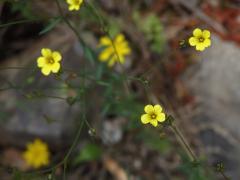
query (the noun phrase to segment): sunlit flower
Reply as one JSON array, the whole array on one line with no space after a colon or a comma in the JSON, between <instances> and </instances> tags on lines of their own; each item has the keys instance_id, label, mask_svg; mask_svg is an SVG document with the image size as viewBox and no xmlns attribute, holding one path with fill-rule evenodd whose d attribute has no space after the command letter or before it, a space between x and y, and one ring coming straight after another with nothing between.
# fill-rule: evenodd
<instances>
[{"instance_id":1,"label":"sunlit flower","mask_svg":"<svg viewBox=\"0 0 240 180\"><path fill-rule=\"evenodd\" d=\"M69 10L71 11L75 10L79 10L83 2L83 0L66 0L69 5Z\"/></svg>"},{"instance_id":2,"label":"sunlit flower","mask_svg":"<svg viewBox=\"0 0 240 180\"><path fill-rule=\"evenodd\" d=\"M206 48L210 46L211 44L210 35L211 37L210 31L206 30L202 30L198 28L196 28L193 32L193 36L189 38L189 44L192 46L196 46L196 50L201 51L202 51Z\"/></svg>"},{"instance_id":3,"label":"sunlit flower","mask_svg":"<svg viewBox=\"0 0 240 180\"><path fill-rule=\"evenodd\" d=\"M141 116L141 122L144 124L151 123L155 128L158 124L158 122L164 122L166 118L165 115L166 114L162 112L162 107L159 105L147 105L144 107L144 111L147 113Z\"/></svg>"},{"instance_id":4,"label":"sunlit flower","mask_svg":"<svg viewBox=\"0 0 240 180\"><path fill-rule=\"evenodd\" d=\"M57 73L60 69L60 62L62 58L61 54L57 51L53 51L47 48L43 48L41 51L42 56L37 59L38 68L39 67L41 68L41 72L46 76L47 76L51 73L49 72Z\"/></svg>"},{"instance_id":5,"label":"sunlit flower","mask_svg":"<svg viewBox=\"0 0 240 180\"><path fill-rule=\"evenodd\" d=\"M131 50L123 34L119 34L114 38L116 39L112 40L108 37L106 36L101 38L100 41L100 46L104 47L105 48L99 55L99 60L103 62L107 62L108 60L108 65L111 66L113 66L116 62L120 62L122 65L125 61L125 56L130 54L131 52Z\"/></svg>"},{"instance_id":6,"label":"sunlit flower","mask_svg":"<svg viewBox=\"0 0 240 180\"><path fill-rule=\"evenodd\" d=\"M27 148L25 152L23 153L23 157L27 164L30 166L34 168L39 168L39 167L48 165L49 163L50 153L47 144L43 142L39 139L35 139L34 142L30 143L27 144Z\"/></svg>"}]
</instances>

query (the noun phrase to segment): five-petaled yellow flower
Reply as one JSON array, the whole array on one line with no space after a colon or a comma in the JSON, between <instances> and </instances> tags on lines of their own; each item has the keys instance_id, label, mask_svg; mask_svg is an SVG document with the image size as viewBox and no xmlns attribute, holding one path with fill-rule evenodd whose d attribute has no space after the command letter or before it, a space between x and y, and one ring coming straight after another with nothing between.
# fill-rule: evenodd
<instances>
[{"instance_id":1,"label":"five-petaled yellow flower","mask_svg":"<svg viewBox=\"0 0 240 180\"><path fill-rule=\"evenodd\" d=\"M165 115L166 114L162 112L162 108L161 106L157 104L158 105L146 105L144 109L144 110L146 113L141 116L141 122L144 124L151 123L155 128L158 124L158 122L164 122L166 118Z\"/></svg>"},{"instance_id":2,"label":"five-petaled yellow flower","mask_svg":"<svg viewBox=\"0 0 240 180\"><path fill-rule=\"evenodd\" d=\"M99 55L99 60L103 62L109 61L108 62L109 67L113 66L116 62L120 62L122 65L125 61L125 56L130 54L131 52L131 50L123 34L119 34L114 38L116 39L112 40L108 37L102 37L100 40L100 46L105 47L105 48Z\"/></svg>"},{"instance_id":3,"label":"five-petaled yellow flower","mask_svg":"<svg viewBox=\"0 0 240 180\"><path fill-rule=\"evenodd\" d=\"M67 2L69 5L69 10L71 11L75 10L79 10L83 2L83 0L67 0Z\"/></svg>"},{"instance_id":4,"label":"five-petaled yellow flower","mask_svg":"<svg viewBox=\"0 0 240 180\"><path fill-rule=\"evenodd\" d=\"M51 73L49 72L57 73L60 69L60 62L62 58L61 54L57 51L53 51L47 48L43 48L41 51L42 56L37 59L38 68L39 67L41 68L41 72L46 76L47 76Z\"/></svg>"},{"instance_id":5,"label":"five-petaled yellow flower","mask_svg":"<svg viewBox=\"0 0 240 180\"><path fill-rule=\"evenodd\" d=\"M206 30L202 30L198 28L196 28L193 32L193 36L189 38L189 44L192 46L196 46L196 50L201 51L202 51L206 48L210 46L211 44L210 35L211 37L210 31Z\"/></svg>"},{"instance_id":6,"label":"five-petaled yellow flower","mask_svg":"<svg viewBox=\"0 0 240 180\"><path fill-rule=\"evenodd\" d=\"M23 153L23 157L27 164L30 166L34 168L39 168L39 167L48 165L49 163L50 153L47 144L43 142L39 139L35 139L34 142L30 143L27 144L27 148L25 152Z\"/></svg>"}]
</instances>

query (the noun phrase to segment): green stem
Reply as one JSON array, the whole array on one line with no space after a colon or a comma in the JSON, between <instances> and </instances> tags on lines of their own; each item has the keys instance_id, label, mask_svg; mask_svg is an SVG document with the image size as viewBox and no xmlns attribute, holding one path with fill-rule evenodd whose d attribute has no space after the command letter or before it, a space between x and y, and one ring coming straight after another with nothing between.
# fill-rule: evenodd
<instances>
[{"instance_id":1,"label":"green stem","mask_svg":"<svg viewBox=\"0 0 240 180\"><path fill-rule=\"evenodd\" d=\"M6 27L19 24L32 22L42 20L40 19L29 19L31 20L27 19L29 20L21 20L7 23L4 24L0 24L0 28Z\"/></svg>"},{"instance_id":2,"label":"green stem","mask_svg":"<svg viewBox=\"0 0 240 180\"><path fill-rule=\"evenodd\" d=\"M86 2L86 3L91 9L93 13L94 11L95 16L99 19L100 25L101 27L102 25L103 32L107 35L110 40L114 50L114 52L116 56L121 69L123 73L123 79L124 77L123 85L126 90L127 94L130 94L130 89L129 84L127 80L127 76L123 66L120 60L120 57L117 51L116 47L114 43L114 41L109 32L109 28L105 25L104 21L105 23L104 19L101 14L97 12L99 11L92 5L91 4L91 3Z\"/></svg>"},{"instance_id":3,"label":"green stem","mask_svg":"<svg viewBox=\"0 0 240 180\"><path fill-rule=\"evenodd\" d=\"M86 46L85 42L83 40L79 34L77 30L77 28L76 30L73 26L65 16L62 9L60 4L59 1L60 0L55 0L56 4L57 4L58 10L63 20L73 32L77 37L81 45L85 48Z\"/></svg>"},{"instance_id":4,"label":"green stem","mask_svg":"<svg viewBox=\"0 0 240 180\"><path fill-rule=\"evenodd\" d=\"M185 150L189 157L192 162L198 162L198 158L196 156L193 152L193 151L190 146L187 142L187 141L181 132L178 128L173 122L170 126L173 131L175 134L181 145ZM225 175L223 171L220 171L221 176L226 180L230 180L230 178L229 178Z\"/></svg>"},{"instance_id":5,"label":"green stem","mask_svg":"<svg viewBox=\"0 0 240 180\"><path fill-rule=\"evenodd\" d=\"M220 173L225 180L230 180L230 178L226 176L224 172L222 170Z\"/></svg>"},{"instance_id":6,"label":"green stem","mask_svg":"<svg viewBox=\"0 0 240 180\"><path fill-rule=\"evenodd\" d=\"M197 158L193 152L191 148L187 142L183 135L180 131L177 126L172 123L170 127L171 127L171 128L175 134L177 138L179 141L179 142L186 151L186 153L187 153L189 157L192 162L197 162Z\"/></svg>"},{"instance_id":7,"label":"green stem","mask_svg":"<svg viewBox=\"0 0 240 180\"><path fill-rule=\"evenodd\" d=\"M3 70L12 70L25 69L33 69L29 67L30 68L26 67L0 67L0 71Z\"/></svg>"}]
</instances>

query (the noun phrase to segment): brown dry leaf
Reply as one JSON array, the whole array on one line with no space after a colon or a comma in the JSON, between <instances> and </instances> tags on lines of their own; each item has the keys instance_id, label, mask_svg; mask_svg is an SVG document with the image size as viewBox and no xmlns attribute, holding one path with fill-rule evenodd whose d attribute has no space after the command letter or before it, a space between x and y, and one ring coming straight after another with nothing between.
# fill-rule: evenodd
<instances>
[{"instance_id":1,"label":"brown dry leaf","mask_svg":"<svg viewBox=\"0 0 240 180\"><path fill-rule=\"evenodd\" d=\"M119 165L115 160L109 157L105 157L103 160L103 163L106 169L114 176L116 180L125 180L129 179L127 177L127 175L123 169Z\"/></svg>"},{"instance_id":2,"label":"brown dry leaf","mask_svg":"<svg viewBox=\"0 0 240 180\"><path fill-rule=\"evenodd\" d=\"M9 149L4 150L2 156L2 164L8 167L14 167L19 169L20 170L25 171L29 169L29 167L24 160L22 156L22 152L16 149L12 148L7 148Z\"/></svg>"}]
</instances>

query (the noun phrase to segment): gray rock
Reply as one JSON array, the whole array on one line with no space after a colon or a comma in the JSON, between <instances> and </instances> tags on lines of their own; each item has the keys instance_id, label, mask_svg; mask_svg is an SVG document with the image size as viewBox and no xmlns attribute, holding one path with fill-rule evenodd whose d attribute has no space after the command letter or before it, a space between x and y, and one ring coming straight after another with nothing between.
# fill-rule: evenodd
<instances>
[{"instance_id":1,"label":"gray rock","mask_svg":"<svg viewBox=\"0 0 240 180\"><path fill-rule=\"evenodd\" d=\"M35 45L15 57L6 60L4 64L1 64L1 67L32 67L32 69L18 69L4 70L0 71L0 80L1 88L9 86L6 82L10 82L19 87L24 85L24 89L23 87L15 89L0 91L0 103L1 107L0 114L0 144L8 144L21 146L25 146L26 142L34 138L42 138L47 141L54 149L63 146L67 145L68 141L64 141L75 131L75 125L74 121L78 117L79 109L80 109L79 104L69 105L66 100L47 96L58 96L66 99L68 97L74 92L66 88L66 84L63 80L59 80L53 75L46 77L41 74L40 69L36 67L36 59L40 54L41 47L47 47L56 50L61 51L63 58L62 63L63 67L68 67L79 72L76 65L82 57L81 54L76 53L76 49L72 48L75 41L74 35L69 30L69 28L62 26L51 34L39 41L35 43ZM35 96L40 93L40 94L44 94L44 97L39 98ZM63 74L60 78L65 79L66 74ZM26 79L30 79L30 81L26 83ZM35 97L28 98L33 95Z\"/></svg>"},{"instance_id":2,"label":"gray rock","mask_svg":"<svg viewBox=\"0 0 240 180\"><path fill-rule=\"evenodd\" d=\"M239 153L240 147L240 104L240 49L232 42L226 42L213 35L212 38L212 46L199 54L199 62L194 66L183 76L186 83L190 88L196 97L199 104L200 112L194 119L195 123L206 128L201 130L200 137L206 146L206 149L215 149L215 151L212 155L212 162L225 161L226 170L233 176L233 179L240 177L239 171L240 163ZM218 150L218 156L215 155ZM227 158L225 160L219 157Z\"/></svg>"}]
</instances>

